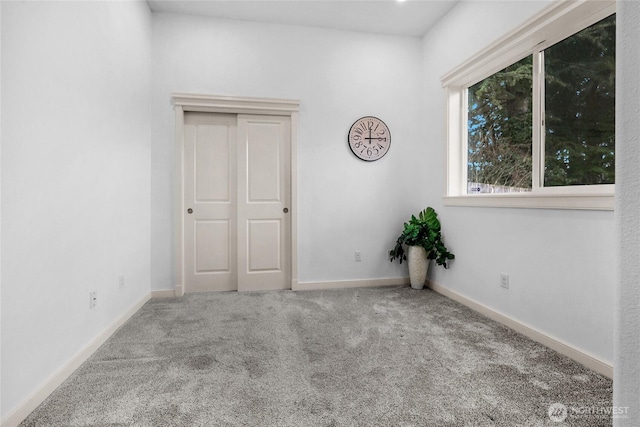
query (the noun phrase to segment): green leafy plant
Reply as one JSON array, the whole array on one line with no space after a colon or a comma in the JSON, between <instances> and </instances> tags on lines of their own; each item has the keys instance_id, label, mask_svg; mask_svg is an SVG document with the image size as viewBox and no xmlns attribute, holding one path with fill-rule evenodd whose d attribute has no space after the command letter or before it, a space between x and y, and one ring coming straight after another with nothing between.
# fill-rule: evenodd
<instances>
[{"instance_id":1,"label":"green leafy plant","mask_svg":"<svg viewBox=\"0 0 640 427\"><path fill-rule=\"evenodd\" d=\"M421 246L426 250L428 259L434 259L437 265L441 265L447 269L447 261L455 258L454 254L450 253L442 242L441 231L441 225L434 208L428 207L418 214L418 218L412 214L410 222L404 223L404 228L402 233L398 238L394 247L389 253L391 263L398 258L400 264L407 259L406 254L404 249L404 245L413 246Z\"/></svg>"}]
</instances>

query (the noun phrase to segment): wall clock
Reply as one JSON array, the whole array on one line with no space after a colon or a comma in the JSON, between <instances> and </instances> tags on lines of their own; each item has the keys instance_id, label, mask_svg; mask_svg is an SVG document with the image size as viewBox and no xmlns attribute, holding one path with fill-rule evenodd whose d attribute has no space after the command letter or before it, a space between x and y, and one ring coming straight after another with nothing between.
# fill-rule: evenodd
<instances>
[{"instance_id":1,"label":"wall clock","mask_svg":"<svg viewBox=\"0 0 640 427\"><path fill-rule=\"evenodd\" d=\"M381 120L372 116L365 116L355 121L351 127L348 134L348 143L353 153L359 158L366 161L374 161L383 157L389 150L391 139L390 131L386 124Z\"/></svg>"}]
</instances>

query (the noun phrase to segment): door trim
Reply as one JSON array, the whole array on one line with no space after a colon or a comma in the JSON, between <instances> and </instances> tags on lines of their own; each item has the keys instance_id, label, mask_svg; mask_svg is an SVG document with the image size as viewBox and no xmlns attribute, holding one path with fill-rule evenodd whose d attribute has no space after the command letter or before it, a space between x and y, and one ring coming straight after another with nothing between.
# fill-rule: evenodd
<instances>
[{"instance_id":1,"label":"door trim","mask_svg":"<svg viewBox=\"0 0 640 427\"><path fill-rule=\"evenodd\" d=\"M212 95L173 93L171 99L175 114L176 174L174 207L175 219L175 257L177 280L175 287L175 296L180 297L185 294L184 263L184 224L182 218L184 198L183 192L184 178L184 112L200 112L286 116L290 117L291 146L290 150L291 172L290 216L291 226L291 263L291 289L296 289L298 280L297 211L298 206L297 193L297 142L299 101L282 99L237 97Z\"/></svg>"}]
</instances>

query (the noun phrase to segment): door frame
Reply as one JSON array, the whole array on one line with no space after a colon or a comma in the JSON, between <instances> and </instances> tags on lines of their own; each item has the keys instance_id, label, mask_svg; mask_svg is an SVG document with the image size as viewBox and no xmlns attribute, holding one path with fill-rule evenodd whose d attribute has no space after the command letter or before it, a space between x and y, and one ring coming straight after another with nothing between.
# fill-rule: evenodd
<instances>
[{"instance_id":1,"label":"door frame","mask_svg":"<svg viewBox=\"0 0 640 427\"><path fill-rule=\"evenodd\" d=\"M184 115L188 112L201 112L282 116L290 117L291 122L290 131L291 143L290 154L291 170L290 174L291 186L290 202L291 250L291 278L290 289L296 289L298 280L297 211L298 204L297 197L297 141L299 101L282 99L236 97L228 96L176 93L172 93L171 100L175 114L175 134L176 162L175 166L176 174L174 209L175 217L175 241L174 245L177 280L174 293L178 298L185 294L184 259L184 224L183 220L184 204Z\"/></svg>"}]
</instances>

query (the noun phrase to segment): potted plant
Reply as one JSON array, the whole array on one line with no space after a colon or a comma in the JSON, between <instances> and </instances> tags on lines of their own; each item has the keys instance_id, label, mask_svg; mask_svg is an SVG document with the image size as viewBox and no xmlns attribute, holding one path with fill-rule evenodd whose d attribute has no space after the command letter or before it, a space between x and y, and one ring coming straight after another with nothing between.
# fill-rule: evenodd
<instances>
[{"instance_id":1,"label":"potted plant","mask_svg":"<svg viewBox=\"0 0 640 427\"><path fill-rule=\"evenodd\" d=\"M455 258L454 254L450 253L442 242L440 222L435 211L432 207L428 207L416 216L412 215L410 221L404 224L403 232L398 238L394 247L389 253L391 263L398 258L401 265L404 260L408 260L410 278L412 289L423 289L430 260L435 260L437 264L447 268L447 261ZM408 248L406 253L404 248L405 244Z\"/></svg>"}]
</instances>

